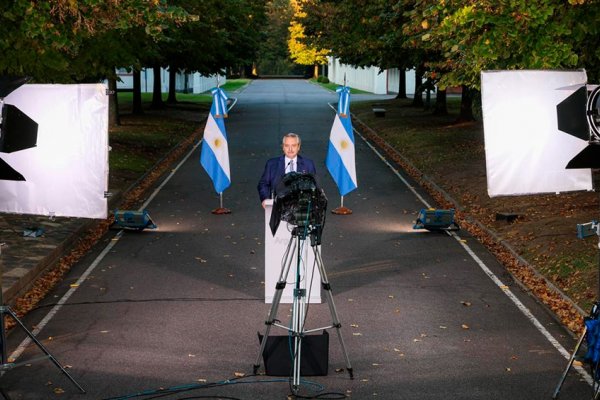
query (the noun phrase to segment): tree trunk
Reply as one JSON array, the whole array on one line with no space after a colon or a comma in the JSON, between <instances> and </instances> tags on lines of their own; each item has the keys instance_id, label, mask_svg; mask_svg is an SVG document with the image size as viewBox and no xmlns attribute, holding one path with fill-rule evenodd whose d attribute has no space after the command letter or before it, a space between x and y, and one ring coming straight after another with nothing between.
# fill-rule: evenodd
<instances>
[{"instance_id":1,"label":"tree trunk","mask_svg":"<svg viewBox=\"0 0 600 400\"><path fill-rule=\"evenodd\" d=\"M396 99L405 99L407 98L406 87L406 70L403 68L399 70L399 84L398 93L396 97Z\"/></svg>"},{"instance_id":2,"label":"tree trunk","mask_svg":"<svg viewBox=\"0 0 600 400\"><path fill-rule=\"evenodd\" d=\"M412 104L412 106L417 107L423 107L424 105L422 94L424 89L422 80L423 82L424 69L422 65L419 65L415 70L415 92Z\"/></svg>"},{"instance_id":3,"label":"tree trunk","mask_svg":"<svg viewBox=\"0 0 600 400\"><path fill-rule=\"evenodd\" d=\"M438 89L437 91L433 114L436 115L446 115L448 114L447 105L447 93L445 89L444 90L440 90Z\"/></svg>"},{"instance_id":4,"label":"tree trunk","mask_svg":"<svg viewBox=\"0 0 600 400\"><path fill-rule=\"evenodd\" d=\"M108 78L109 103L109 127L120 126L120 120L118 106L117 85L116 78Z\"/></svg>"},{"instance_id":5,"label":"tree trunk","mask_svg":"<svg viewBox=\"0 0 600 400\"><path fill-rule=\"evenodd\" d=\"M133 86L132 109L132 114L137 115L142 115L143 113L142 103L141 90L141 71L134 69L133 74Z\"/></svg>"},{"instance_id":6,"label":"tree trunk","mask_svg":"<svg viewBox=\"0 0 600 400\"><path fill-rule=\"evenodd\" d=\"M168 104L173 104L177 103L176 94L176 76L177 72L176 68L170 67L169 68L169 89L167 101Z\"/></svg>"},{"instance_id":7,"label":"tree trunk","mask_svg":"<svg viewBox=\"0 0 600 400\"><path fill-rule=\"evenodd\" d=\"M316 64L314 65L313 74L313 78L317 79L319 76L319 68L318 64Z\"/></svg>"},{"instance_id":8,"label":"tree trunk","mask_svg":"<svg viewBox=\"0 0 600 400\"><path fill-rule=\"evenodd\" d=\"M469 122L475 120L472 108L474 91L466 86L463 85L462 88L460 114L456 122Z\"/></svg>"},{"instance_id":9,"label":"tree trunk","mask_svg":"<svg viewBox=\"0 0 600 400\"><path fill-rule=\"evenodd\" d=\"M160 74L161 74L161 66L153 66L153 93L151 107L153 109L160 109L164 108L164 103L162 99L161 78Z\"/></svg>"}]
</instances>

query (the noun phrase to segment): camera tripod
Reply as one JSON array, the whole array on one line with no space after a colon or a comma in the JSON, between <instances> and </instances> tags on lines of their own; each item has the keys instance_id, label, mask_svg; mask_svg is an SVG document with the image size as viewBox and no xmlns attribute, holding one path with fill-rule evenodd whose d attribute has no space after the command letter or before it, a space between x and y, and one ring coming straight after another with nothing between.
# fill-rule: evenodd
<instances>
[{"instance_id":1,"label":"camera tripod","mask_svg":"<svg viewBox=\"0 0 600 400\"><path fill-rule=\"evenodd\" d=\"M0 352L0 379L5 372L32 362L45 359L49 359L77 388L82 393L87 393L36 337L33 333L29 331L26 327L20 320L10 306L4 305L2 292L3 268L0 252ZM12 318L15 322L37 346L45 355L40 357L23 362L17 363L9 360L7 349L6 331L5 320L6 316ZM0 395L6 400L11 400L3 387L0 387Z\"/></svg>"},{"instance_id":2,"label":"camera tripod","mask_svg":"<svg viewBox=\"0 0 600 400\"><path fill-rule=\"evenodd\" d=\"M340 330L341 326L331 292L331 286L327 278L319 247L321 227L295 226L285 252L280 275L277 284L271 307L266 322L266 331L261 341L260 349L253 368L254 375L258 372L261 357L264 351L272 325L287 330L293 342L291 349L293 355L292 364L292 391L296 395L300 387L301 363L301 355L302 341L306 334L335 327L345 360L350 379L353 379L353 372L342 335ZM325 294L332 320L332 324L328 326L309 330L305 330L305 325L307 309L306 276L301 277L302 251L308 238L314 253L315 261L321 275L321 284ZM293 301L291 321L291 327L280 324L276 318L281 299L292 264L296 260L296 276L293 294Z\"/></svg>"}]
</instances>

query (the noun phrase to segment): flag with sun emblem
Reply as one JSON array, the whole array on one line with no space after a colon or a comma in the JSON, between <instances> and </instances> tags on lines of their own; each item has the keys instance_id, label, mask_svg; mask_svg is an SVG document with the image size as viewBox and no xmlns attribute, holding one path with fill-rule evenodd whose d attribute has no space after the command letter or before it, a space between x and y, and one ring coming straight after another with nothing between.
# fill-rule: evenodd
<instances>
[{"instance_id":1,"label":"flag with sun emblem","mask_svg":"<svg viewBox=\"0 0 600 400\"><path fill-rule=\"evenodd\" d=\"M230 172L227 137L225 128L224 119L227 115L227 97L223 90L218 87L212 90L213 100L212 106L205 125L204 135L201 152L200 162L212 180L215 189L217 193L221 193L230 186Z\"/></svg>"},{"instance_id":2,"label":"flag with sun emblem","mask_svg":"<svg viewBox=\"0 0 600 400\"><path fill-rule=\"evenodd\" d=\"M355 165L355 150L353 130L350 115L350 95L348 86L344 86L337 89L339 95L338 108L331 131L326 163L328 170L338 187L341 197L357 188L357 183Z\"/></svg>"}]
</instances>

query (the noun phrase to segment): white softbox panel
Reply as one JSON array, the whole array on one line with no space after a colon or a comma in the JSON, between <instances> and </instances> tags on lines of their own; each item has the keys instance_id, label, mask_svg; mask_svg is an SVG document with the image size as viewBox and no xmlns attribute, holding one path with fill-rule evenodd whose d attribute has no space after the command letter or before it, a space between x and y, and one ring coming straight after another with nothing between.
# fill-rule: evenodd
<instances>
[{"instance_id":1,"label":"white softbox panel","mask_svg":"<svg viewBox=\"0 0 600 400\"><path fill-rule=\"evenodd\" d=\"M582 190L592 190L592 178L590 169L565 169L568 162L587 146L588 142L558 130L557 125L557 105L563 100L587 82L586 71L553 71L530 70L526 71L484 71L481 76L482 90L482 105L484 129L488 192L489 196L514 195L542 193L553 193Z\"/></svg>"},{"instance_id":2,"label":"white softbox panel","mask_svg":"<svg viewBox=\"0 0 600 400\"><path fill-rule=\"evenodd\" d=\"M15 106L38 124L37 145L23 150L7 153L0 152L0 158L24 177L25 181L0 180L0 212L92 218L107 218L107 202L105 195L108 185L108 98L105 85L99 84L61 85L22 85L6 97L3 103Z\"/></svg>"}]
</instances>

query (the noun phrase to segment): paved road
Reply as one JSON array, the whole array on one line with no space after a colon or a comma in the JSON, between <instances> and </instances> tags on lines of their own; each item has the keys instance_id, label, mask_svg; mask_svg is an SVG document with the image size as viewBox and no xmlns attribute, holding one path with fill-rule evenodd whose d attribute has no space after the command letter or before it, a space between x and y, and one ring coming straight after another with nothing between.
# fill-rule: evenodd
<instances>
[{"instance_id":1,"label":"paved road","mask_svg":"<svg viewBox=\"0 0 600 400\"><path fill-rule=\"evenodd\" d=\"M258 351L257 331L262 332L269 305L264 304L264 239L263 216L255 187L266 159L279 154L281 134L294 130L303 137L303 153L317 161L318 175L333 208L339 204L338 192L323 166L333 114L327 103L337 101L333 94L301 80L255 81L241 93L227 123L233 185L224 194L224 204L234 212L220 217L209 212L219 204L209 179L199 165L199 148L181 165L147 207L160 229L156 231L112 233L72 271L45 303L25 319L26 325L40 328L39 338L87 392L83 396L48 359L9 371L0 382L12 399L93 399L130 396L151 389L175 387L196 389L164 397L170 399L212 395L216 398L263 399L285 399L290 390L285 379L263 376L246 378L216 387L197 389L198 385L230 379L239 373L250 374ZM535 318L545 332L571 351L573 340L534 301L518 289L494 259L474 240L461 231L458 236L412 230L415 214L429 199L412 191L364 142L357 138L356 159L360 187L345 198L345 205L355 210L352 216L327 216L322 248L324 263L329 276L355 378L351 381L343 370L345 364L334 331L329 349L329 375L308 378L300 393L311 396L315 389L344 394L355 399L549 399L567 361L531 320ZM561 399L589 399L590 386L573 372L565 382ZM319 326L330 319L326 304L310 306L307 325ZM8 339L11 351L19 346L24 335L15 330ZM18 359L25 360L40 354L38 347L29 345ZM506 294L513 294L532 315L528 318ZM67 292L69 297L61 308L54 307ZM282 306L281 320L287 318L289 307ZM41 320L52 310L52 319ZM493 282L491 273L502 282Z\"/></svg>"}]
</instances>

